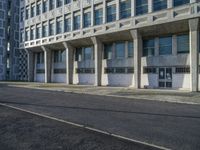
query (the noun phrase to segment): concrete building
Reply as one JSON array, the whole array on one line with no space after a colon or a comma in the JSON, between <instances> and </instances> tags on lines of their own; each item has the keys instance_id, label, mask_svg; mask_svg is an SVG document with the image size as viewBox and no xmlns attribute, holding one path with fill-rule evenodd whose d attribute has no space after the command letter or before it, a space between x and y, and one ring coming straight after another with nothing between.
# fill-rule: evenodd
<instances>
[{"instance_id":1,"label":"concrete building","mask_svg":"<svg viewBox=\"0 0 200 150\"><path fill-rule=\"evenodd\" d=\"M54 82L70 84L86 84L98 86L123 86L139 88L161 88L184 89L194 91L198 91L200 87L199 60L199 28L200 6L199 0L21 0L20 9L21 13L20 34L20 49L25 49L27 53L28 63L28 80L36 82Z\"/></svg>"},{"instance_id":2,"label":"concrete building","mask_svg":"<svg viewBox=\"0 0 200 150\"><path fill-rule=\"evenodd\" d=\"M19 50L19 18L20 14L19 13L20 1L14 0L0 0L0 80L18 80L23 79L22 73L21 75L22 70L20 70L20 66L25 66L24 64L28 63L26 62L25 61L23 65L22 62L26 60L26 54L24 50ZM27 78L27 73L25 70L26 77L23 78ZM24 58L21 56L25 55L25 57Z\"/></svg>"}]
</instances>

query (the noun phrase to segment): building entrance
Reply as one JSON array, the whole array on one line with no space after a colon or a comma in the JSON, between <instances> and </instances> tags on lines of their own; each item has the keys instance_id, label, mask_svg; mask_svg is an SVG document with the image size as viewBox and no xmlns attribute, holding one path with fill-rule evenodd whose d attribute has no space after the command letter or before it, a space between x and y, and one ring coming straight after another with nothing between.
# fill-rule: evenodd
<instances>
[{"instance_id":1,"label":"building entrance","mask_svg":"<svg viewBox=\"0 0 200 150\"><path fill-rule=\"evenodd\" d=\"M172 68L166 67L161 67L163 68L159 68L159 83L158 81L159 85L159 88L172 88Z\"/></svg>"}]
</instances>

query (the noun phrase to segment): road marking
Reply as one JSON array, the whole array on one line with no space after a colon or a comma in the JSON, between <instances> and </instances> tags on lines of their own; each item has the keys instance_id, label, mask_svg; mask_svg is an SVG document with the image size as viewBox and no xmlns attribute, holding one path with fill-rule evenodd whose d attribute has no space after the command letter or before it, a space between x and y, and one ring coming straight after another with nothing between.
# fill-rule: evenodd
<instances>
[{"instance_id":1,"label":"road marking","mask_svg":"<svg viewBox=\"0 0 200 150\"><path fill-rule=\"evenodd\" d=\"M17 107L2 103L0 103L0 105L10 108L24 112L34 115L45 118L60 122L71 125L77 127L86 129L92 131L103 134L107 135L120 139L125 140L139 144L140 144L154 148L162 150L169 150L171 149L160 146L152 144L145 142L144 142L130 138L119 135L118 134L110 133L109 132L98 129L91 127L76 123L74 123L70 121L68 121L61 119L50 116L35 112L31 111L21 108Z\"/></svg>"}]
</instances>

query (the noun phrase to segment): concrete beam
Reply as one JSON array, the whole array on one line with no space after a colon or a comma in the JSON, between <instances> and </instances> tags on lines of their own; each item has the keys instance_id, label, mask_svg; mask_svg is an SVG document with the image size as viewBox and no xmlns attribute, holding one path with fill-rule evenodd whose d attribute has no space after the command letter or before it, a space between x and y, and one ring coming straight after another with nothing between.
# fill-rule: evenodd
<instances>
[{"instance_id":1,"label":"concrete beam","mask_svg":"<svg viewBox=\"0 0 200 150\"><path fill-rule=\"evenodd\" d=\"M72 45L66 42L63 42L63 44L66 50L66 84L73 84L73 78L74 62L74 54L75 48L71 46Z\"/></svg>"},{"instance_id":2,"label":"concrete beam","mask_svg":"<svg viewBox=\"0 0 200 150\"><path fill-rule=\"evenodd\" d=\"M103 45L101 41L96 37L91 37L91 39L94 45L94 53L95 69L95 86L99 86L101 85L102 73L102 55Z\"/></svg>"},{"instance_id":3,"label":"concrete beam","mask_svg":"<svg viewBox=\"0 0 200 150\"><path fill-rule=\"evenodd\" d=\"M51 55L51 50L50 50L43 46L41 46L41 47L44 52L44 59L45 73L45 83L47 83L51 82L51 61L52 63L51 58L52 58Z\"/></svg>"},{"instance_id":4,"label":"concrete beam","mask_svg":"<svg viewBox=\"0 0 200 150\"><path fill-rule=\"evenodd\" d=\"M28 82L33 82L34 80L34 65L35 67L34 62L34 53L31 51L27 49L25 49L25 50L27 54L27 69L28 73L27 71L28 75Z\"/></svg>"},{"instance_id":5,"label":"concrete beam","mask_svg":"<svg viewBox=\"0 0 200 150\"><path fill-rule=\"evenodd\" d=\"M199 75L199 18L197 18L189 20L189 27L190 43L190 67L191 83L190 81L191 85L191 91L198 91Z\"/></svg>"},{"instance_id":6,"label":"concrete beam","mask_svg":"<svg viewBox=\"0 0 200 150\"><path fill-rule=\"evenodd\" d=\"M142 48L142 38L138 30L131 30L130 32L132 36L134 45L134 71L135 87L137 89L139 89L141 85L140 82L141 84L141 64Z\"/></svg>"}]
</instances>

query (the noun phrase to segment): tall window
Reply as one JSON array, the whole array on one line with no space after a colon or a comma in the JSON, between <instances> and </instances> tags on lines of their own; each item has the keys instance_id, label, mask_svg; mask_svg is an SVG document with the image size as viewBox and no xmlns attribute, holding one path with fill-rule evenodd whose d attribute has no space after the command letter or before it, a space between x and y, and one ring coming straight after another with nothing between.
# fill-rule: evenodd
<instances>
[{"instance_id":1,"label":"tall window","mask_svg":"<svg viewBox=\"0 0 200 150\"><path fill-rule=\"evenodd\" d=\"M39 4L38 2L36 8L37 10L36 12L38 16L39 15L41 14L41 2Z\"/></svg>"},{"instance_id":2,"label":"tall window","mask_svg":"<svg viewBox=\"0 0 200 150\"><path fill-rule=\"evenodd\" d=\"M29 7L26 7L26 19L29 19L30 14Z\"/></svg>"},{"instance_id":3,"label":"tall window","mask_svg":"<svg viewBox=\"0 0 200 150\"><path fill-rule=\"evenodd\" d=\"M49 0L49 10L51 10L55 8L55 0Z\"/></svg>"},{"instance_id":4,"label":"tall window","mask_svg":"<svg viewBox=\"0 0 200 150\"><path fill-rule=\"evenodd\" d=\"M25 31L21 30L20 35L20 42L24 42L24 32Z\"/></svg>"},{"instance_id":5,"label":"tall window","mask_svg":"<svg viewBox=\"0 0 200 150\"><path fill-rule=\"evenodd\" d=\"M84 60L91 60L92 58L92 53L93 55L92 50L93 50L92 47L88 47L84 48Z\"/></svg>"},{"instance_id":6,"label":"tall window","mask_svg":"<svg viewBox=\"0 0 200 150\"><path fill-rule=\"evenodd\" d=\"M47 4L47 0L43 0L43 13L45 13L46 12L48 7Z\"/></svg>"},{"instance_id":7,"label":"tall window","mask_svg":"<svg viewBox=\"0 0 200 150\"><path fill-rule=\"evenodd\" d=\"M143 40L143 56L153 56L154 54L155 48L155 44L154 39L150 39L146 40Z\"/></svg>"},{"instance_id":8,"label":"tall window","mask_svg":"<svg viewBox=\"0 0 200 150\"><path fill-rule=\"evenodd\" d=\"M103 9L101 8L102 9L98 9L94 11L94 23L95 25L99 25L103 23Z\"/></svg>"},{"instance_id":9,"label":"tall window","mask_svg":"<svg viewBox=\"0 0 200 150\"><path fill-rule=\"evenodd\" d=\"M65 4L67 4L71 3L71 0L65 0Z\"/></svg>"},{"instance_id":10,"label":"tall window","mask_svg":"<svg viewBox=\"0 0 200 150\"><path fill-rule=\"evenodd\" d=\"M187 34L183 35L178 35L177 38L177 52L180 53L189 53L189 35Z\"/></svg>"},{"instance_id":11,"label":"tall window","mask_svg":"<svg viewBox=\"0 0 200 150\"><path fill-rule=\"evenodd\" d=\"M133 42L130 42L129 40L128 45L128 55L129 59L131 57L133 57L134 53L134 51Z\"/></svg>"},{"instance_id":12,"label":"tall window","mask_svg":"<svg viewBox=\"0 0 200 150\"><path fill-rule=\"evenodd\" d=\"M33 26L30 31L30 40L34 40L35 36L35 30Z\"/></svg>"},{"instance_id":13,"label":"tall window","mask_svg":"<svg viewBox=\"0 0 200 150\"><path fill-rule=\"evenodd\" d=\"M117 55L115 55L117 59L121 59L125 57L125 43L123 42L118 42L117 44L116 42L115 49L116 50L115 53Z\"/></svg>"},{"instance_id":14,"label":"tall window","mask_svg":"<svg viewBox=\"0 0 200 150\"><path fill-rule=\"evenodd\" d=\"M63 24L61 19L63 18L61 17L59 18L57 18L56 25L56 32L57 34L61 34L62 33L62 29L63 25L61 24Z\"/></svg>"},{"instance_id":15,"label":"tall window","mask_svg":"<svg viewBox=\"0 0 200 150\"><path fill-rule=\"evenodd\" d=\"M58 51L54 51L54 63L59 63L64 62L66 57L65 58L66 52L67 51L60 50Z\"/></svg>"},{"instance_id":16,"label":"tall window","mask_svg":"<svg viewBox=\"0 0 200 150\"><path fill-rule=\"evenodd\" d=\"M55 34L54 30L55 32L55 24L53 20L51 22L50 20L49 27L49 35L51 36Z\"/></svg>"},{"instance_id":17,"label":"tall window","mask_svg":"<svg viewBox=\"0 0 200 150\"><path fill-rule=\"evenodd\" d=\"M45 22L44 24L43 22L42 31L42 35L43 37L47 37L48 35L48 29L47 22Z\"/></svg>"},{"instance_id":18,"label":"tall window","mask_svg":"<svg viewBox=\"0 0 200 150\"><path fill-rule=\"evenodd\" d=\"M112 44L105 44L104 47L104 59L112 59Z\"/></svg>"},{"instance_id":19,"label":"tall window","mask_svg":"<svg viewBox=\"0 0 200 150\"><path fill-rule=\"evenodd\" d=\"M29 40L30 32L31 31L27 30L25 32L25 41L28 41Z\"/></svg>"},{"instance_id":20,"label":"tall window","mask_svg":"<svg viewBox=\"0 0 200 150\"><path fill-rule=\"evenodd\" d=\"M82 48L77 48L76 50L75 57L75 61L81 61L82 59Z\"/></svg>"},{"instance_id":21,"label":"tall window","mask_svg":"<svg viewBox=\"0 0 200 150\"><path fill-rule=\"evenodd\" d=\"M107 22L111 22L116 20L116 5L115 4L113 5L107 6Z\"/></svg>"},{"instance_id":22,"label":"tall window","mask_svg":"<svg viewBox=\"0 0 200 150\"><path fill-rule=\"evenodd\" d=\"M175 8L177 6L183 5L191 2L189 1L191 0L174 0L174 4Z\"/></svg>"},{"instance_id":23,"label":"tall window","mask_svg":"<svg viewBox=\"0 0 200 150\"><path fill-rule=\"evenodd\" d=\"M76 30L80 29L80 15L76 15L78 16L74 16L74 30Z\"/></svg>"},{"instance_id":24,"label":"tall window","mask_svg":"<svg viewBox=\"0 0 200 150\"><path fill-rule=\"evenodd\" d=\"M63 0L57 0L57 7L63 6L62 5Z\"/></svg>"},{"instance_id":25,"label":"tall window","mask_svg":"<svg viewBox=\"0 0 200 150\"><path fill-rule=\"evenodd\" d=\"M125 1L121 1L120 4L120 17L121 19L130 17L131 15L131 0L127 0Z\"/></svg>"},{"instance_id":26,"label":"tall window","mask_svg":"<svg viewBox=\"0 0 200 150\"><path fill-rule=\"evenodd\" d=\"M36 39L42 38L41 37L41 27L42 26L38 25L36 27Z\"/></svg>"},{"instance_id":27,"label":"tall window","mask_svg":"<svg viewBox=\"0 0 200 150\"><path fill-rule=\"evenodd\" d=\"M171 36L169 37L163 37L159 39L159 54L162 55L167 55L172 54L172 37Z\"/></svg>"},{"instance_id":28,"label":"tall window","mask_svg":"<svg viewBox=\"0 0 200 150\"><path fill-rule=\"evenodd\" d=\"M37 55L37 64L43 64L44 62L44 52L38 52Z\"/></svg>"},{"instance_id":29,"label":"tall window","mask_svg":"<svg viewBox=\"0 0 200 150\"><path fill-rule=\"evenodd\" d=\"M161 9L166 9L167 7L167 0L154 0L153 3L153 10L156 11L163 10Z\"/></svg>"},{"instance_id":30,"label":"tall window","mask_svg":"<svg viewBox=\"0 0 200 150\"><path fill-rule=\"evenodd\" d=\"M23 22L24 20L24 9L22 7L20 15L21 18L20 21Z\"/></svg>"},{"instance_id":31,"label":"tall window","mask_svg":"<svg viewBox=\"0 0 200 150\"><path fill-rule=\"evenodd\" d=\"M91 12L86 12L88 13L84 13L84 27L88 27L91 26Z\"/></svg>"},{"instance_id":32,"label":"tall window","mask_svg":"<svg viewBox=\"0 0 200 150\"><path fill-rule=\"evenodd\" d=\"M65 21L65 32L67 32L71 31L71 18L66 18Z\"/></svg>"},{"instance_id":33,"label":"tall window","mask_svg":"<svg viewBox=\"0 0 200 150\"><path fill-rule=\"evenodd\" d=\"M147 13L148 13L148 0L136 0L136 15L141 15Z\"/></svg>"},{"instance_id":34,"label":"tall window","mask_svg":"<svg viewBox=\"0 0 200 150\"><path fill-rule=\"evenodd\" d=\"M31 17L34 17L35 15L35 4L32 4L31 7Z\"/></svg>"}]
</instances>

